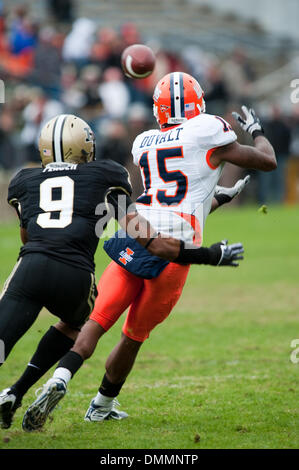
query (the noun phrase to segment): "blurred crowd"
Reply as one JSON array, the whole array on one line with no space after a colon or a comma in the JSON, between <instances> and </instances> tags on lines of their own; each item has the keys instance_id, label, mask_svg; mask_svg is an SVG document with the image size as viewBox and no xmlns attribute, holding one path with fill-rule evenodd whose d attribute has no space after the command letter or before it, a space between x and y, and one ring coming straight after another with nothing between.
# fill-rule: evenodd
<instances>
[{"instance_id":1,"label":"blurred crowd","mask_svg":"<svg viewBox=\"0 0 299 470\"><path fill-rule=\"evenodd\" d=\"M129 45L145 41L134 24L126 23L118 31L107 26L100 28L94 20L76 17L71 0L48 0L49 17L45 24L35 21L28 7L20 6L7 12L0 1L0 78L5 82L5 103L0 104L0 172L11 172L23 166L36 164L40 161L37 143L40 130L44 123L59 113L74 113L86 120L95 132L97 140L97 158L111 158L125 165L131 173L137 194L141 192L141 183L137 171L131 165L130 148L137 134L155 125L152 114L152 95L155 83L165 74L177 70L187 71L197 78L205 91L207 112L222 115L231 123L231 110L244 103L251 104L251 85L257 77L256 68L243 49L237 48L224 61L191 45L175 52L166 49L154 38L148 42L156 54L156 66L152 75L144 80L133 80L125 77L120 66L121 52ZM285 116L276 105L270 112L264 119L266 131L275 148L278 158L278 169L270 175L266 174L253 175L256 183L254 198L260 203L284 201L285 195L285 174L289 155L299 155L299 116ZM223 181L229 184L243 173L231 166L224 175ZM242 143L246 143L243 133L237 131Z\"/></svg>"}]
</instances>

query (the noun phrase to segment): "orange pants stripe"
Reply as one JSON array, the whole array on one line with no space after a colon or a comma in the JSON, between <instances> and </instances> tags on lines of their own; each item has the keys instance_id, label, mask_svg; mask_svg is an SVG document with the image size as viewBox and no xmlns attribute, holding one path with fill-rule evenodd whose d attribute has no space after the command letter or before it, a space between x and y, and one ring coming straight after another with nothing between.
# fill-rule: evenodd
<instances>
[{"instance_id":1,"label":"orange pants stripe","mask_svg":"<svg viewBox=\"0 0 299 470\"><path fill-rule=\"evenodd\" d=\"M190 267L171 263L166 267L158 277L149 280L141 278L130 273L113 261L112 261L105 270L98 284L98 296L96 300L95 306L90 318L98 323L107 331L118 319L123 312L129 307L128 313L123 328L124 334L136 341L142 342L147 338L154 327L165 320L179 299L183 289Z\"/></svg>"}]
</instances>

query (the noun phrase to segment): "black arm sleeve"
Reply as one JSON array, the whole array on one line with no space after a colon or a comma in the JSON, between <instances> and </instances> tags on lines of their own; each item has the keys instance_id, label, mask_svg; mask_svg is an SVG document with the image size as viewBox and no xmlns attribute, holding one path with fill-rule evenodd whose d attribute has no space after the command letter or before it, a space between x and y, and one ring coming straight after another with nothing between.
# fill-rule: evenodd
<instances>
[{"instance_id":1,"label":"black arm sleeve","mask_svg":"<svg viewBox=\"0 0 299 470\"><path fill-rule=\"evenodd\" d=\"M126 191L119 188L111 188L107 193L105 198L107 203L113 207L116 220L120 220L128 213L128 209L130 208L130 212L134 212L136 210L135 205Z\"/></svg>"},{"instance_id":2,"label":"black arm sleeve","mask_svg":"<svg viewBox=\"0 0 299 470\"><path fill-rule=\"evenodd\" d=\"M10 199L9 204L15 209L20 221L20 226L23 227L24 227L24 223L22 221L20 209L20 205L17 199Z\"/></svg>"},{"instance_id":3,"label":"black arm sleeve","mask_svg":"<svg viewBox=\"0 0 299 470\"><path fill-rule=\"evenodd\" d=\"M8 195L7 200L10 205L15 209L18 216L20 220L20 226L26 229L27 221L22 213L22 209L21 200L24 195L23 173L22 169L11 181L8 188Z\"/></svg>"},{"instance_id":4,"label":"black arm sleeve","mask_svg":"<svg viewBox=\"0 0 299 470\"><path fill-rule=\"evenodd\" d=\"M181 240L180 251L179 256L173 261L177 263L188 264L205 264L210 265L217 266L222 256L222 252L220 246L222 244L215 244L208 248L204 247L197 248L193 245L189 245L182 241Z\"/></svg>"}]
</instances>

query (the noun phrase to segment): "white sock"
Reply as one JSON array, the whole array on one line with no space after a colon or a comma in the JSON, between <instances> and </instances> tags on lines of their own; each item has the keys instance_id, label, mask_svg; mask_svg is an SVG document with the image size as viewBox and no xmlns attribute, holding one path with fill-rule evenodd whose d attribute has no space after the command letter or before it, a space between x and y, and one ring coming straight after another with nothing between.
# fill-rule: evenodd
<instances>
[{"instance_id":1,"label":"white sock","mask_svg":"<svg viewBox=\"0 0 299 470\"><path fill-rule=\"evenodd\" d=\"M109 397L102 395L99 391L94 399L94 403L99 406L106 406L110 404L113 400L115 398L111 397Z\"/></svg>"},{"instance_id":2,"label":"white sock","mask_svg":"<svg viewBox=\"0 0 299 470\"><path fill-rule=\"evenodd\" d=\"M62 367L59 367L54 371L53 378L57 378L61 379L67 384L70 380L72 376L71 372L66 368Z\"/></svg>"}]
</instances>

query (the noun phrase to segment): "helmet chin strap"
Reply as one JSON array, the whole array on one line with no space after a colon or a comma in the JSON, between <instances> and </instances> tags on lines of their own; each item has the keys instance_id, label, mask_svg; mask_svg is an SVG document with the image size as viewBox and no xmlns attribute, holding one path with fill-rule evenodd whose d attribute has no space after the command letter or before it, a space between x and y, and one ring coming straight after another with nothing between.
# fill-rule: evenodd
<instances>
[{"instance_id":1,"label":"helmet chin strap","mask_svg":"<svg viewBox=\"0 0 299 470\"><path fill-rule=\"evenodd\" d=\"M198 109L199 109L200 113L205 113L206 111L206 106L205 101L206 100L202 99L202 105L201 107L198 103L197 105Z\"/></svg>"},{"instance_id":2,"label":"helmet chin strap","mask_svg":"<svg viewBox=\"0 0 299 470\"><path fill-rule=\"evenodd\" d=\"M154 102L153 107L153 114L155 118L156 119L158 124L159 124L158 113L157 111L157 107Z\"/></svg>"},{"instance_id":3,"label":"helmet chin strap","mask_svg":"<svg viewBox=\"0 0 299 470\"><path fill-rule=\"evenodd\" d=\"M92 157L91 161L95 161L96 159L96 141L94 137L93 146L92 153Z\"/></svg>"}]
</instances>

